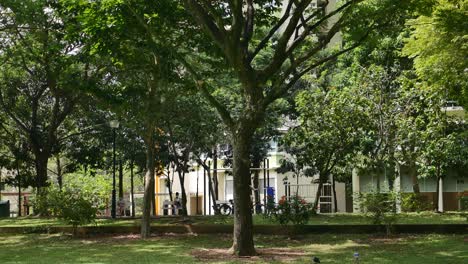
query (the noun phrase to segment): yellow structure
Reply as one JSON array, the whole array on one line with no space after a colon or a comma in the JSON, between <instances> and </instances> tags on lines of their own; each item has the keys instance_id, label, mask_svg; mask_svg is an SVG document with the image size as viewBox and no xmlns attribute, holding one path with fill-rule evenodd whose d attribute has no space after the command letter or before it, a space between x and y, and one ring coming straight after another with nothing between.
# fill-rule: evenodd
<instances>
[{"instance_id":1,"label":"yellow structure","mask_svg":"<svg viewBox=\"0 0 468 264\"><path fill-rule=\"evenodd\" d=\"M154 206L155 206L154 210L156 213L157 216L159 211L158 208L160 208L160 200L158 195L156 194L160 193L160 175L156 175L155 178L155 194L154 192L155 198L155 202Z\"/></svg>"}]
</instances>

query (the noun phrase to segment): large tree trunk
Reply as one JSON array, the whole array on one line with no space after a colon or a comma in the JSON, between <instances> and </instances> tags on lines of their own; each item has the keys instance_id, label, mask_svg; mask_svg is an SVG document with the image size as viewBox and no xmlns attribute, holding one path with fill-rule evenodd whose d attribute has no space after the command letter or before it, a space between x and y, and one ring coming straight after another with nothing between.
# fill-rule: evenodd
<instances>
[{"instance_id":1,"label":"large tree trunk","mask_svg":"<svg viewBox=\"0 0 468 264\"><path fill-rule=\"evenodd\" d=\"M47 182L48 176L47 172L49 155L45 154L47 153L40 152L40 153L35 155L35 159L36 179L36 185L38 192L40 196L43 192L43 187L47 187Z\"/></svg>"},{"instance_id":2,"label":"large tree trunk","mask_svg":"<svg viewBox=\"0 0 468 264\"><path fill-rule=\"evenodd\" d=\"M147 128L147 134L145 139L146 147L146 167L145 184L143 202L143 213L141 225L141 238L145 239L146 238L150 237L150 221L152 198L153 195L152 192L154 184L155 164L155 147L153 135L154 131L154 124L149 124Z\"/></svg>"},{"instance_id":3,"label":"large tree trunk","mask_svg":"<svg viewBox=\"0 0 468 264\"><path fill-rule=\"evenodd\" d=\"M251 138L253 134L237 132L237 134L233 136L233 166L234 188L234 221L233 244L231 249L232 253L241 256L251 256L256 254L253 239L253 223L251 209L252 205L251 196L250 161L249 155Z\"/></svg>"},{"instance_id":4,"label":"large tree trunk","mask_svg":"<svg viewBox=\"0 0 468 264\"><path fill-rule=\"evenodd\" d=\"M36 182L35 182L37 190L37 195L41 200L45 200L47 196L47 188L46 188L48 184L47 182L48 178L47 167L48 169L48 158L51 156L39 151L39 154L36 154L35 156ZM38 211L34 213L36 214L40 214L45 215L48 213L46 212L42 212Z\"/></svg>"}]
</instances>

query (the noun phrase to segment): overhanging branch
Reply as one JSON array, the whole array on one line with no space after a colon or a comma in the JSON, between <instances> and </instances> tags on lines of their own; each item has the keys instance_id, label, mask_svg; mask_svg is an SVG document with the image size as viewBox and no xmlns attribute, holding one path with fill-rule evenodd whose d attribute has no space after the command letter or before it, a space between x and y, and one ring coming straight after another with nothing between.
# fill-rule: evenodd
<instances>
[{"instance_id":1,"label":"overhanging branch","mask_svg":"<svg viewBox=\"0 0 468 264\"><path fill-rule=\"evenodd\" d=\"M197 20L198 24L205 28L207 31L215 41L220 48L224 50L225 48L225 44L227 40L227 35L223 25L217 24L216 19L209 14L203 6L202 6L195 0L184 0L187 9L192 11L193 17Z\"/></svg>"},{"instance_id":2,"label":"overhanging branch","mask_svg":"<svg viewBox=\"0 0 468 264\"><path fill-rule=\"evenodd\" d=\"M295 2L293 0L289 0L285 12L278 22L275 25L269 32L261 41L252 53L249 55L248 60L249 62L253 60L258 53L263 49L264 49L266 45L270 40L271 38L284 23L289 17L293 2Z\"/></svg>"},{"instance_id":3,"label":"overhanging branch","mask_svg":"<svg viewBox=\"0 0 468 264\"><path fill-rule=\"evenodd\" d=\"M223 120L230 129L234 128L235 123L227 108L222 105L209 91L207 87L208 85L206 82L202 81L203 79L193 67L183 58L179 56L180 61L187 70L194 78L195 83L201 92L204 97L216 108L220 115Z\"/></svg>"},{"instance_id":4,"label":"overhanging branch","mask_svg":"<svg viewBox=\"0 0 468 264\"><path fill-rule=\"evenodd\" d=\"M361 45L363 41L367 38L371 31L368 31L360 40L351 46L324 58L323 58L312 64L307 67L293 76L291 80L286 84L282 86L278 85L278 89L273 89L271 93L266 97L264 104L269 105L270 103L284 95L299 79L307 73L321 65L340 56L341 55L350 51ZM287 79L287 76L283 77Z\"/></svg>"}]
</instances>

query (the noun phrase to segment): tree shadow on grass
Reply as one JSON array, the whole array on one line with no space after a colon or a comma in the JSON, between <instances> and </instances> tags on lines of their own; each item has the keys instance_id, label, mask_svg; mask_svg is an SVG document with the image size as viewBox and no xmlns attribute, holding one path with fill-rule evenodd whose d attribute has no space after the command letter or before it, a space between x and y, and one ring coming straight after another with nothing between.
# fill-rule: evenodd
<instances>
[{"instance_id":1,"label":"tree shadow on grass","mask_svg":"<svg viewBox=\"0 0 468 264\"><path fill-rule=\"evenodd\" d=\"M226 250L231 244L231 235L204 235L194 236L171 234L153 237L147 240L140 240L138 235L128 236L99 236L78 239L67 236L55 235L25 234L27 235L0 235L0 259L2 264L16 263L23 264L32 263L36 264L47 263L110 263L114 264L125 263L188 263L214 261L218 263L244 263L247 259L219 259L209 260L192 256L191 252L198 250L213 251L213 249ZM255 236L255 242L258 250L265 257L254 259L250 262L270 263L274 262L285 263L311 263L311 256L318 256L323 263L353 263L353 252L359 252L361 257L361 263L429 263L463 263L468 257L467 244L464 240L467 236L459 235L410 235L390 237L363 235L341 235L321 234L301 237L294 239L288 239L282 236Z\"/></svg>"}]
</instances>

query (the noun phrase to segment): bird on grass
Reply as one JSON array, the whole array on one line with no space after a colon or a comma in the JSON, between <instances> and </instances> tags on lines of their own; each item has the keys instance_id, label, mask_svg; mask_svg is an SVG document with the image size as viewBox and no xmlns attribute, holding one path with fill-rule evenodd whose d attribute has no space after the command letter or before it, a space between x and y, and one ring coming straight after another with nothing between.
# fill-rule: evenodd
<instances>
[{"instance_id":1,"label":"bird on grass","mask_svg":"<svg viewBox=\"0 0 468 264\"><path fill-rule=\"evenodd\" d=\"M312 258L313 263L321 263L319 258L315 256Z\"/></svg>"}]
</instances>

